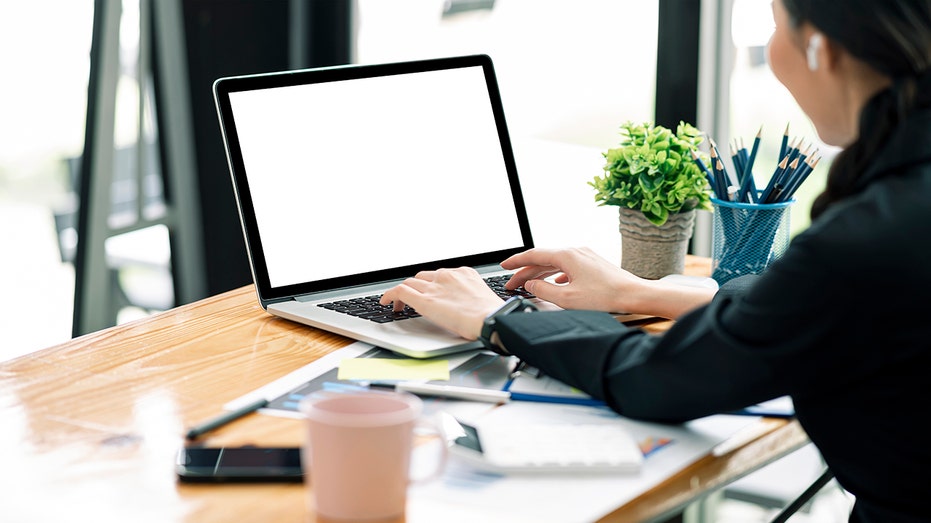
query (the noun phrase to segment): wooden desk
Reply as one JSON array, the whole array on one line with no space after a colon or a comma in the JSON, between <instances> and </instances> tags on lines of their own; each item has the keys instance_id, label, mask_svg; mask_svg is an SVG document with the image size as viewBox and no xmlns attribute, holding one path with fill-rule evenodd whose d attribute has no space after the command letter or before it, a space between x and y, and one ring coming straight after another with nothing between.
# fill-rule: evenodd
<instances>
[{"instance_id":1,"label":"wooden desk","mask_svg":"<svg viewBox=\"0 0 931 523\"><path fill-rule=\"evenodd\" d=\"M0 477L0 520L36 522L74 520L183 522L301 522L315 520L306 513L303 487L296 485L184 485L176 483L172 463L187 427L220 413L222 405L349 343L347 339L269 316L258 306L252 285L144 319L90 334L0 365L0 453L4 469ZM795 421L763 420L773 428L771 433L721 458L707 456L608 516L605 521L655 521L674 515L690 503L807 443L807 437ZM208 438L211 443L278 445L299 445L303 439L300 421L264 416L249 416L222 428ZM666 321L649 324L650 331L669 327ZM691 260L693 268L701 269L701 260Z\"/></svg>"}]
</instances>

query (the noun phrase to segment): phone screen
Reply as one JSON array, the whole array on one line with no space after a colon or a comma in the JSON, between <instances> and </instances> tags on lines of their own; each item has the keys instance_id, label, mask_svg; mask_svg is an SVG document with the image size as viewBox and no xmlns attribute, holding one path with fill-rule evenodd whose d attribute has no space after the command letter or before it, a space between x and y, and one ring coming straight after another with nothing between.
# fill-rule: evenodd
<instances>
[{"instance_id":1,"label":"phone screen","mask_svg":"<svg viewBox=\"0 0 931 523\"><path fill-rule=\"evenodd\" d=\"M177 458L176 471L180 480L192 482L245 481L290 481L299 482L303 480L303 471L300 447L187 447L180 450Z\"/></svg>"}]
</instances>

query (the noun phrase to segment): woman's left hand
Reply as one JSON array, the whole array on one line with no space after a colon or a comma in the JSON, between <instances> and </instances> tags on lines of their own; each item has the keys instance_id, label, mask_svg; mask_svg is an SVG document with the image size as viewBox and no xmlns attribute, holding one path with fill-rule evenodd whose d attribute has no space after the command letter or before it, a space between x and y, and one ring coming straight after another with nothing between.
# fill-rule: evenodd
<instances>
[{"instance_id":1,"label":"woman's left hand","mask_svg":"<svg viewBox=\"0 0 931 523\"><path fill-rule=\"evenodd\" d=\"M490 288L478 272L468 266L454 269L442 269L434 271L422 271L393 288L385 292L379 301L385 305L393 302L395 310L400 310L406 304L428 319L468 340L473 340L478 337L485 317L501 306L502 300Z\"/></svg>"}]
</instances>

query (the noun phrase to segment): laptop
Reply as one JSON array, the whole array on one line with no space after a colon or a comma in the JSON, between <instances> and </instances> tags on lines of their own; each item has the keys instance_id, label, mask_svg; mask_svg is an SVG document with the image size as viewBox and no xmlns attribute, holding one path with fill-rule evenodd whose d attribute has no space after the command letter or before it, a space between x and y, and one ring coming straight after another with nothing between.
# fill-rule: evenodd
<instances>
[{"instance_id":1,"label":"laptop","mask_svg":"<svg viewBox=\"0 0 931 523\"><path fill-rule=\"evenodd\" d=\"M258 300L267 313L372 344L417 359L481 348L443 329L412 311L388 313L371 304L385 291L421 270L471 265L488 279L508 279L499 262L511 255L534 247L492 61L486 54L382 64L354 65L221 78L214 83L215 100Z\"/></svg>"}]
</instances>

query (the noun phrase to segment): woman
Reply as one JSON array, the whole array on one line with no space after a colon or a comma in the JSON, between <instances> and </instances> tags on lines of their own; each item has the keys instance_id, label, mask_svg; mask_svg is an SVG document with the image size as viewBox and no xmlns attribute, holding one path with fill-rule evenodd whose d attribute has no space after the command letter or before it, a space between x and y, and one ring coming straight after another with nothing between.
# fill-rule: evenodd
<instances>
[{"instance_id":1,"label":"woman","mask_svg":"<svg viewBox=\"0 0 931 523\"><path fill-rule=\"evenodd\" d=\"M637 419L677 422L735 409L785 395L792 396L798 418L841 485L856 497L851 522L929 522L931 446L922 427L931 403L931 220L931 9L930 0L774 0L773 9L776 28L768 49L771 68L810 118L823 142L845 148L832 164L826 189L814 202L810 229L796 236L784 256L759 277L737 278L715 293L670 287L636 278L585 250L531 250L506 259L501 266L518 270L510 282L570 310L524 314L494 313L502 306L473 270L457 269L424 272L385 293L382 303L406 304L467 339L480 338L497 351L515 355L552 376L607 402L618 413ZM623 326L605 312L620 310L655 314L678 319L669 332L657 337ZM556 275L555 284L542 279Z\"/></svg>"}]
</instances>

